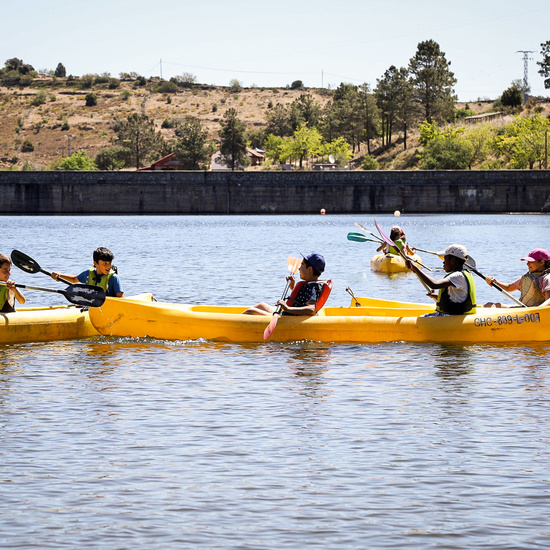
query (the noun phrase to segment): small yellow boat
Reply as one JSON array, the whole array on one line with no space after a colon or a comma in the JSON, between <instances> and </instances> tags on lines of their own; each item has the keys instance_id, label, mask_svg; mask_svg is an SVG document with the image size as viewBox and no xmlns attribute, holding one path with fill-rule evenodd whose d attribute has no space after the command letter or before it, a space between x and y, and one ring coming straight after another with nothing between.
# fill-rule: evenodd
<instances>
[{"instance_id":1,"label":"small yellow boat","mask_svg":"<svg viewBox=\"0 0 550 550\"><path fill-rule=\"evenodd\" d=\"M360 298L361 307L325 307L314 316L281 316L270 340L284 342L303 340L342 343L374 343L395 341L468 343L485 342L489 343L550 342L550 307L540 308L479 309L476 315L423 317L424 314L434 312L435 304L420 304ZM102 307L90 309L90 320L101 335L123 337L148 337L171 340L191 340L202 339L229 342L263 342L264 331L272 316L242 315L247 306L222 306L186 305L157 302L153 303L107 298Z\"/></svg>"},{"instance_id":2,"label":"small yellow boat","mask_svg":"<svg viewBox=\"0 0 550 550\"><path fill-rule=\"evenodd\" d=\"M21 308L14 312L6 313L0 313L0 344L19 343L75 339L98 336L98 333L91 322L88 309L73 305L59 306ZM127 298L133 301L153 300L152 294L146 293ZM119 298L115 299L123 302L126 298Z\"/></svg>"},{"instance_id":3,"label":"small yellow boat","mask_svg":"<svg viewBox=\"0 0 550 550\"><path fill-rule=\"evenodd\" d=\"M389 254L376 254L371 260L371 270L376 272L387 273L392 273L405 272L409 271L402 256L387 253ZM422 262L421 257L417 254L415 254L411 257L418 262Z\"/></svg>"}]
</instances>

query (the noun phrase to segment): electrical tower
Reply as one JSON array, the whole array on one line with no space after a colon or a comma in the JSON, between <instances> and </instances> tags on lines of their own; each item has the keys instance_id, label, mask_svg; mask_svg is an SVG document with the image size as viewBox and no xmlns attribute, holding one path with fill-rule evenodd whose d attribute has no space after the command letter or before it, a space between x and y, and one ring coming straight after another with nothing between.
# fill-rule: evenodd
<instances>
[{"instance_id":1,"label":"electrical tower","mask_svg":"<svg viewBox=\"0 0 550 550\"><path fill-rule=\"evenodd\" d=\"M523 89L524 95L525 93L526 95L529 90L528 77L528 61L534 59L530 57L529 56L530 53L535 53L535 51L518 51L515 53L521 53L523 54L524 66Z\"/></svg>"}]
</instances>

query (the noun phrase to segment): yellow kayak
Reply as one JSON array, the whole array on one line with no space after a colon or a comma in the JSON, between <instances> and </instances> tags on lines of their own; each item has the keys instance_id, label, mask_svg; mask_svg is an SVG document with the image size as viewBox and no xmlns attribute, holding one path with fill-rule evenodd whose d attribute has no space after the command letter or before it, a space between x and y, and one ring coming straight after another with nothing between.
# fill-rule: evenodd
<instances>
[{"instance_id":1,"label":"yellow kayak","mask_svg":"<svg viewBox=\"0 0 550 550\"><path fill-rule=\"evenodd\" d=\"M409 271L405 264L404 260L400 255L388 254L376 254L371 260L371 270L376 272L387 273L392 273L405 272ZM418 254L414 254L412 258L419 262L423 262L421 258Z\"/></svg>"},{"instance_id":2,"label":"yellow kayak","mask_svg":"<svg viewBox=\"0 0 550 550\"><path fill-rule=\"evenodd\" d=\"M342 343L374 343L396 341L421 342L457 342L464 343L487 342L550 342L550 308L479 309L477 315L428 317L421 316L434 311L435 304L411 304L395 302L396 307L374 303L365 307L325 307L316 316L281 316L270 340L284 342L302 340ZM215 306L187 305L157 302L153 303L107 298L104 305L90 310L90 319L99 333L109 336L128 337L148 337L171 340L190 340L203 339L227 342L263 342L263 334L272 316L242 315L247 306Z\"/></svg>"},{"instance_id":3,"label":"yellow kayak","mask_svg":"<svg viewBox=\"0 0 550 550\"><path fill-rule=\"evenodd\" d=\"M93 336L98 336L98 333L90 321L89 310L73 305L60 306L21 308L14 312L6 313L0 313L0 344L77 339ZM132 300L153 300L152 294L148 293L131 297Z\"/></svg>"}]
</instances>

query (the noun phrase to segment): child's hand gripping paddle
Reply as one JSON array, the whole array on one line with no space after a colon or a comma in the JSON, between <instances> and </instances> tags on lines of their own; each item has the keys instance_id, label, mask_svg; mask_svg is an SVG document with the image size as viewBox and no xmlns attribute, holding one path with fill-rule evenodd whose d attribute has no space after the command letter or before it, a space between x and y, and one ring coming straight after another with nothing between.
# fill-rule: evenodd
<instances>
[{"instance_id":1,"label":"child's hand gripping paddle","mask_svg":"<svg viewBox=\"0 0 550 550\"><path fill-rule=\"evenodd\" d=\"M279 305L273 315L272 319L267 327L264 332L264 341L268 340L272 334L276 327L279 318L281 314L281 308ZM302 260L295 257L289 256L287 259L287 267L290 274L293 275L299 270ZM282 295L281 300L285 299L286 294L290 286L291 280L289 279Z\"/></svg>"}]
</instances>

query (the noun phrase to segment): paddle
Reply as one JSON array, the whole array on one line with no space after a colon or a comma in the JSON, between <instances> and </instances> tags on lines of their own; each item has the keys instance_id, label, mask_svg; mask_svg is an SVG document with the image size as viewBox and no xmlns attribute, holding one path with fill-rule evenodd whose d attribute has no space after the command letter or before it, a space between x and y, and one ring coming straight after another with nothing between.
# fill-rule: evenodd
<instances>
[{"instance_id":1,"label":"paddle","mask_svg":"<svg viewBox=\"0 0 550 550\"><path fill-rule=\"evenodd\" d=\"M360 229L366 232L376 239L378 243L379 242L381 243L384 241L380 237L373 233L369 230L356 221L354 224L354 225Z\"/></svg>"},{"instance_id":2,"label":"paddle","mask_svg":"<svg viewBox=\"0 0 550 550\"><path fill-rule=\"evenodd\" d=\"M353 232L349 232L347 235L347 239L351 241L362 242L374 242L378 244L382 243L380 242L382 241L370 239L364 235L360 233Z\"/></svg>"},{"instance_id":3,"label":"paddle","mask_svg":"<svg viewBox=\"0 0 550 550\"><path fill-rule=\"evenodd\" d=\"M468 256L468 260L465 262L464 266L467 270L471 271L486 281L486 277L480 272L476 268L476 263L474 259ZM519 306L524 307L528 307L520 301L506 291L496 283L493 282L489 285L494 287L509 298Z\"/></svg>"},{"instance_id":4,"label":"paddle","mask_svg":"<svg viewBox=\"0 0 550 550\"><path fill-rule=\"evenodd\" d=\"M268 340L272 334L276 327L279 318L281 314L281 308L279 305L273 315L272 319L267 327L264 332L264 341ZM302 260L296 257L288 256L287 261L287 268L291 275L293 275L297 272L300 267ZM287 282L285 289L282 295L281 300L285 298L287 292L290 286L291 281L290 278Z\"/></svg>"},{"instance_id":5,"label":"paddle","mask_svg":"<svg viewBox=\"0 0 550 550\"><path fill-rule=\"evenodd\" d=\"M348 287L344 290L349 293L352 298L355 302L355 306L358 307L362 306L361 305L359 301L358 301L350 287Z\"/></svg>"},{"instance_id":6,"label":"paddle","mask_svg":"<svg viewBox=\"0 0 550 550\"><path fill-rule=\"evenodd\" d=\"M382 229L374 219L375 225L383 239L388 245L392 246L397 249L399 253L406 262L414 261L413 259L406 256L403 252L393 241L390 237L386 235ZM422 279L415 271L415 274L428 293L431 294L432 290ZM420 264L420 262L415 262Z\"/></svg>"},{"instance_id":7,"label":"paddle","mask_svg":"<svg viewBox=\"0 0 550 550\"><path fill-rule=\"evenodd\" d=\"M15 287L20 288L56 293L64 295L67 300L72 303L80 306L93 307L99 307L105 303L105 292L101 287L78 283L76 284L70 284L65 290L51 289L20 284L15 284ZM6 285L6 282L0 282L0 284Z\"/></svg>"},{"instance_id":8,"label":"paddle","mask_svg":"<svg viewBox=\"0 0 550 550\"><path fill-rule=\"evenodd\" d=\"M41 272L51 277L51 273L41 268L41 266L32 258L22 252L17 250L13 250L11 254L11 259L14 265L23 271L33 274L36 273ZM68 285L72 284L71 282L61 278L58 279L58 280Z\"/></svg>"}]
</instances>

